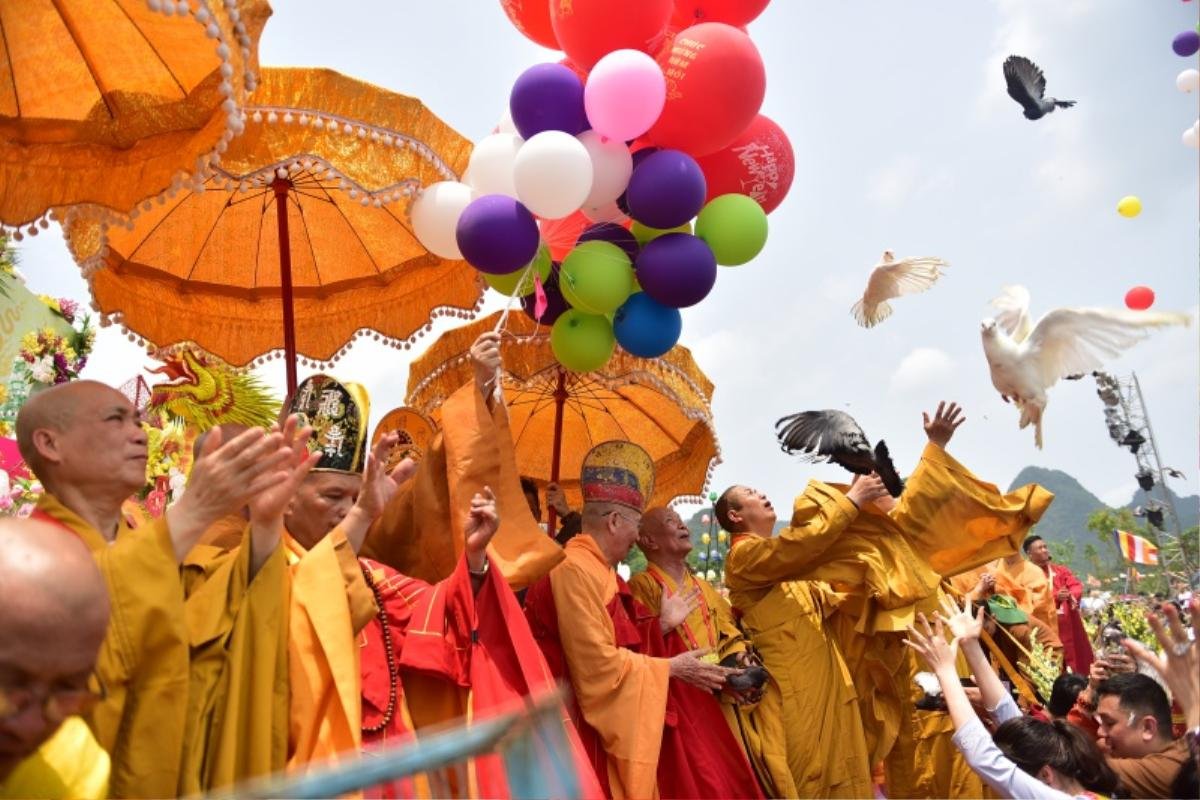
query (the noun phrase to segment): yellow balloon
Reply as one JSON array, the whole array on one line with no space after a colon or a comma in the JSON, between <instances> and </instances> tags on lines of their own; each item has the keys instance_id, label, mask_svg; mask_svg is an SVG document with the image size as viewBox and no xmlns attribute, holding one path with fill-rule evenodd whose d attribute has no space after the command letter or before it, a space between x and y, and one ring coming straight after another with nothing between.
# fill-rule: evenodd
<instances>
[{"instance_id":1,"label":"yellow balloon","mask_svg":"<svg viewBox=\"0 0 1200 800\"><path fill-rule=\"evenodd\" d=\"M726 531L722 530L718 532L718 542L722 542L722 543L726 541L727 535Z\"/></svg>"},{"instance_id":2,"label":"yellow balloon","mask_svg":"<svg viewBox=\"0 0 1200 800\"><path fill-rule=\"evenodd\" d=\"M703 533L701 537L701 544L707 545L712 541L709 533Z\"/></svg>"},{"instance_id":3,"label":"yellow balloon","mask_svg":"<svg viewBox=\"0 0 1200 800\"><path fill-rule=\"evenodd\" d=\"M1140 199L1136 196L1125 196L1118 202L1117 207L1118 212L1124 217L1131 218L1138 216L1143 208Z\"/></svg>"}]
</instances>

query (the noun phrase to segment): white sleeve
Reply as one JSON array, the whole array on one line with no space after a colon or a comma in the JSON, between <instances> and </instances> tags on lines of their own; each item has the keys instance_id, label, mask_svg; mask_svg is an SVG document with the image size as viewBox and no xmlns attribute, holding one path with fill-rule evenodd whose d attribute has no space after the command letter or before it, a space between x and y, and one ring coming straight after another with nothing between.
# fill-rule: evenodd
<instances>
[{"instance_id":1,"label":"white sleeve","mask_svg":"<svg viewBox=\"0 0 1200 800\"><path fill-rule=\"evenodd\" d=\"M989 709L989 713L997 726L1009 720L1022 716L1022 713L1009 694L1005 694L993 709Z\"/></svg>"},{"instance_id":2,"label":"white sleeve","mask_svg":"<svg viewBox=\"0 0 1200 800\"><path fill-rule=\"evenodd\" d=\"M1071 800L1072 796L1048 786L1022 770L1001 752L979 719L971 719L955 733L953 740L972 770L1003 798L1020 798L1024 800ZM1003 701L997 708L998 713L1004 706Z\"/></svg>"}]
</instances>

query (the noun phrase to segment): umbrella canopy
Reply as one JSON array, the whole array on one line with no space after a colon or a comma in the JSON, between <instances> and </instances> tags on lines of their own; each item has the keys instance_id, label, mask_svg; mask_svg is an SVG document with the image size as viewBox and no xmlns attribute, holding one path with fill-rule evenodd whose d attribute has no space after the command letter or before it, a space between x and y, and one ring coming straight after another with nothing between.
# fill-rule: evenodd
<instances>
[{"instance_id":1,"label":"umbrella canopy","mask_svg":"<svg viewBox=\"0 0 1200 800\"><path fill-rule=\"evenodd\" d=\"M581 374L563 371L550 350L549 329L518 313L508 317L503 348L502 388L513 434L518 471L542 485L556 479L576 508L582 502L578 481L584 456L595 444L609 440L629 440L643 447L655 461L655 486L648 507L702 495L720 454L711 414L712 383L698 368L688 350L679 345L658 359L640 359L618 350L601 371ZM410 365L407 404L436 420L438 407L453 391L472 379L473 369L468 356L470 345L480 334L497 326L500 312L444 334Z\"/></svg>"},{"instance_id":2,"label":"umbrella canopy","mask_svg":"<svg viewBox=\"0 0 1200 800\"><path fill-rule=\"evenodd\" d=\"M472 145L419 102L325 69L264 69L244 130L231 144L198 191L184 191L143 204L141 215L122 226L107 225L84 209L72 209L64 225L69 244L82 267L102 319L118 322L161 348L190 342L238 367L283 346L293 367L295 352L320 363L335 359L354 336L375 332L399 347L430 327L430 317L449 313L469 318L484 290L473 269L463 261L444 261L426 251L413 234L405 212L408 201L428 183L454 177L465 168Z\"/></svg>"},{"instance_id":3,"label":"umbrella canopy","mask_svg":"<svg viewBox=\"0 0 1200 800\"><path fill-rule=\"evenodd\" d=\"M246 93L255 89L259 35L271 11L265 0L5 0L0 6L0 200L0 224L28 225L27 234L47 225L42 215L51 207L90 202L122 213L167 188L178 177L201 171L242 127L239 110Z\"/></svg>"}]
</instances>

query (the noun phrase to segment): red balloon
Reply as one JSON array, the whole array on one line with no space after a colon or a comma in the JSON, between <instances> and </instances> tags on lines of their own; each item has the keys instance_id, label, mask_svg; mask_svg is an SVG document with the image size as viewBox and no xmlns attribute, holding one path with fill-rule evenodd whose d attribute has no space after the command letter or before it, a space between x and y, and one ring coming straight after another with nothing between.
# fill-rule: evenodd
<instances>
[{"instance_id":1,"label":"red balloon","mask_svg":"<svg viewBox=\"0 0 1200 800\"><path fill-rule=\"evenodd\" d=\"M586 83L588 75L588 70L583 69L568 58L559 59L559 64L567 67L579 77L582 82Z\"/></svg>"},{"instance_id":2,"label":"red balloon","mask_svg":"<svg viewBox=\"0 0 1200 800\"><path fill-rule=\"evenodd\" d=\"M563 51L579 66L589 71L599 59L611 51L621 49L635 49L654 55L661 46L672 11L672 0L548 0L553 31Z\"/></svg>"},{"instance_id":3,"label":"red balloon","mask_svg":"<svg viewBox=\"0 0 1200 800\"><path fill-rule=\"evenodd\" d=\"M646 135L656 145L682 150L694 156L706 155L726 147L738 137L754 119L761 106L765 91L765 70L760 56L749 36L728 25L720 23L702 23L679 32L669 53L660 63L667 80L667 99L659 119Z\"/></svg>"},{"instance_id":4,"label":"red balloon","mask_svg":"<svg viewBox=\"0 0 1200 800\"><path fill-rule=\"evenodd\" d=\"M1155 295L1152 289L1146 286L1135 286L1126 293L1125 298L1125 303L1128 308L1134 310L1145 310L1151 307L1155 299Z\"/></svg>"},{"instance_id":5,"label":"red balloon","mask_svg":"<svg viewBox=\"0 0 1200 800\"><path fill-rule=\"evenodd\" d=\"M517 30L535 43L554 50L561 49L551 26L549 0L500 0L503 10Z\"/></svg>"},{"instance_id":6,"label":"red balloon","mask_svg":"<svg viewBox=\"0 0 1200 800\"><path fill-rule=\"evenodd\" d=\"M793 150L786 134L775 122L761 114L730 145L716 152L697 159L707 181L707 201L726 193L739 193L749 195L761 205L766 213L773 211L786 196L793 180L795 167Z\"/></svg>"},{"instance_id":7,"label":"red balloon","mask_svg":"<svg viewBox=\"0 0 1200 800\"><path fill-rule=\"evenodd\" d=\"M542 241L546 244L554 261L561 261L575 245L581 233L588 227L593 224L581 211L577 211L564 218L552 220L539 219L539 223Z\"/></svg>"},{"instance_id":8,"label":"red balloon","mask_svg":"<svg viewBox=\"0 0 1200 800\"><path fill-rule=\"evenodd\" d=\"M739 27L747 25L761 14L771 0L675 0L675 9L670 23L673 28L680 29L704 22L719 22Z\"/></svg>"}]
</instances>

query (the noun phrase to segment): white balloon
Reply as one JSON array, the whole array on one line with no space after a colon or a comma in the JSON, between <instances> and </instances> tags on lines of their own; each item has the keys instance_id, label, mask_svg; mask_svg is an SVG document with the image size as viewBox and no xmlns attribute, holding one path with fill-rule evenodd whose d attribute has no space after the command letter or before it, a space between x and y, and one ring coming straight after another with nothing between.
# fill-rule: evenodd
<instances>
[{"instance_id":1,"label":"white balloon","mask_svg":"<svg viewBox=\"0 0 1200 800\"><path fill-rule=\"evenodd\" d=\"M1184 145L1196 149L1200 149L1200 126L1193 126L1183 132L1182 141Z\"/></svg>"},{"instance_id":2,"label":"white balloon","mask_svg":"<svg viewBox=\"0 0 1200 800\"><path fill-rule=\"evenodd\" d=\"M587 150L592 163L593 171L592 188L583 204L586 208L600 206L616 200L625 190L633 170L632 157L626 145L618 140L606 139L594 130L589 130L577 135L579 140Z\"/></svg>"},{"instance_id":3,"label":"white balloon","mask_svg":"<svg viewBox=\"0 0 1200 800\"><path fill-rule=\"evenodd\" d=\"M611 222L624 225L631 218L623 212L614 200L600 206L592 207L584 206L581 210L582 214L594 223L605 222Z\"/></svg>"},{"instance_id":4,"label":"white balloon","mask_svg":"<svg viewBox=\"0 0 1200 800\"><path fill-rule=\"evenodd\" d=\"M495 133L511 133L516 134L517 130L510 111L506 108L503 115L497 124Z\"/></svg>"},{"instance_id":5,"label":"white balloon","mask_svg":"<svg viewBox=\"0 0 1200 800\"><path fill-rule=\"evenodd\" d=\"M581 206L591 190L593 179L592 163L587 149L577 138L561 131L549 130L537 134L524 143L517 155L513 172L517 198L533 213L545 219L558 219L568 216Z\"/></svg>"},{"instance_id":6,"label":"white balloon","mask_svg":"<svg viewBox=\"0 0 1200 800\"><path fill-rule=\"evenodd\" d=\"M469 178L470 186L481 195L492 194L499 194L515 197L516 192L513 180L513 170L516 157L524 141L515 133L496 133L486 137L476 145L470 157L466 174Z\"/></svg>"},{"instance_id":7,"label":"white balloon","mask_svg":"<svg viewBox=\"0 0 1200 800\"><path fill-rule=\"evenodd\" d=\"M1186 69L1179 73L1176 80L1177 88L1181 91L1189 93L1200 88L1200 71L1193 69Z\"/></svg>"},{"instance_id":8,"label":"white balloon","mask_svg":"<svg viewBox=\"0 0 1200 800\"><path fill-rule=\"evenodd\" d=\"M457 245L456 230L459 218L466 207L474 199L471 187L456 181L442 181L427 186L411 206L410 219L414 233L423 246L432 253L444 259L462 259L462 254Z\"/></svg>"}]
</instances>

